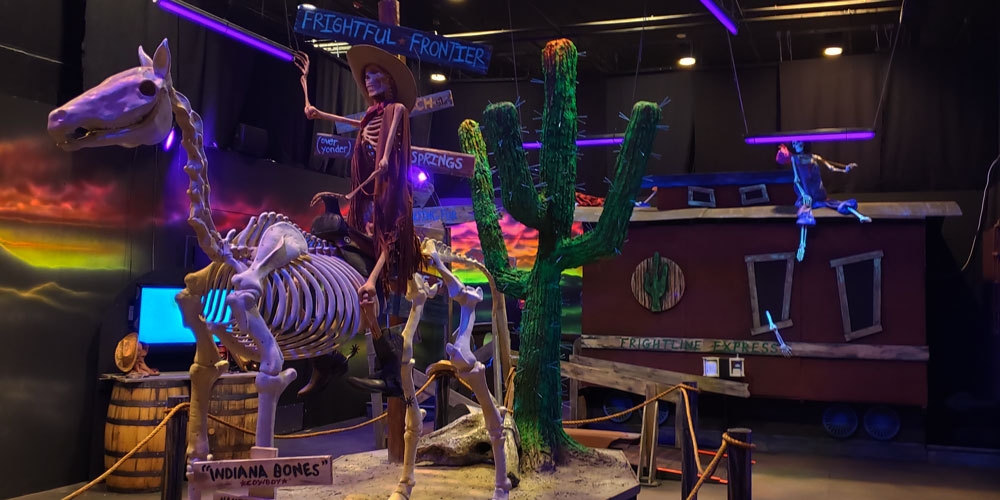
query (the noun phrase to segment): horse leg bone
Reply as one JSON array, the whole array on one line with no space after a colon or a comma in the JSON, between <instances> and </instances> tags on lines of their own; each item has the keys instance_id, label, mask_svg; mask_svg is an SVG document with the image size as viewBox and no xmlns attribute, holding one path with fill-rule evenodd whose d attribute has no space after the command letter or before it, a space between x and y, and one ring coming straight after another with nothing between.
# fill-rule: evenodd
<instances>
[{"instance_id":1,"label":"horse leg bone","mask_svg":"<svg viewBox=\"0 0 1000 500\"><path fill-rule=\"evenodd\" d=\"M437 285L429 288L420 274L415 274L408 283L407 299L411 302L411 309L402 333L403 339L401 366L401 378L406 404L403 471L397 486L388 500L408 500L415 484L414 472L417 444L422 426L423 412L419 409L413 381L413 339L419 325L427 298L436 295Z\"/></svg>"}]
</instances>

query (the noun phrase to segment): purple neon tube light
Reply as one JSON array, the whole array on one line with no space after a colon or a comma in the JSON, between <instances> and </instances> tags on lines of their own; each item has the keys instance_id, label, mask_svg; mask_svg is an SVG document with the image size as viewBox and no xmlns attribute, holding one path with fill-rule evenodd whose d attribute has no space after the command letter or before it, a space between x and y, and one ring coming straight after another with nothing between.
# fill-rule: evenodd
<instances>
[{"instance_id":1,"label":"purple neon tube light","mask_svg":"<svg viewBox=\"0 0 1000 500\"><path fill-rule=\"evenodd\" d=\"M154 0L162 9L250 46L283 60L292 61L293 57L289 49L281 48L276 44L265 39L236 25L223 21L218 20L213 16L185 3L172 0Z\"/></svg>"},{"instance_id":2,"label":"purple neon tube light","mask_svg":"<svg viewBox=\"0 0 1000 500\"><path fill-rule=\"evenodd\" d=\"M874 138L875 134L874 130L855 130L835 129L828 131L806 131L800 132L778 133L770 135L746 137L744 141L748 144L771 144L798 141L808 142L837 141L868 140Z\"/></svg>"},{"instance_id":3,"label":"purple neon tube light","mask_svg":"<svg viewBox=\"0 0 1000 500\"><path fill-rule=\"evenodd\" d=\"M583 139L576 140L576 144L578 147L587 146L606 146L620 144L624 141L622 137L613 137L611 138ZM541 142L532 142L530 143L523 143L523 149L541 149Z\"/></svg>"},{"instance_id":4,"label":"purple neon tube light","mask_svg":"<svg viewBox=\"0 0 1000 500\"><path fill-rule=\"evenodd\" d=\"M719 6L712 0L700 0L703 5L720 21L732 35L738 35L738 30L736 26L733 22Z\"/></svg>"}]
</instances>

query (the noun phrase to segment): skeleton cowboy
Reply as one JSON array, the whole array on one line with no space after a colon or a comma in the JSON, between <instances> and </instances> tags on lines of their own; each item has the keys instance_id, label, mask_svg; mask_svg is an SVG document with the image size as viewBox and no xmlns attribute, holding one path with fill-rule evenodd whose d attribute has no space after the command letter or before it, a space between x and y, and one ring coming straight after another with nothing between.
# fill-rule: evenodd
<instances>
[{"instance_id":1,"label":"skeleton cowboy","mask_svg":"<svg viewBox=\"0 0 1000 500\"><path fill-rule=\"evenodd\" d=\"M357 85L364 91L369 107L360 121L320 111L306 101L304 112L308 119L320 119L351 124L360 128L351 160L352 190L346 195L322 191L313 197L312 203L326 202L329 210L333 198L349 204L346 227L338 229L336 242L354 241L341 247L347 253L364 253L363 248L370 244L373 254L367 259L363 256L351 263L369 278L358 291L365 321L373 333L374 344L381 370L376 379L348 379L355 385L367 390L384 392L391 395L401 395L399 357L389 338L378 326L378 296L390 290L405 294L407 281L421 265L419 243L415 234L412 217L412 187L407 180L410 150L409 113L415 103L417 94L415 81L407 66L395 56L374 46L361 45L350 48L346 56ZM302 80L304 89L309 64L307 56L301 55L296 59L303 73Z\"/></svg>"}]
</instances>

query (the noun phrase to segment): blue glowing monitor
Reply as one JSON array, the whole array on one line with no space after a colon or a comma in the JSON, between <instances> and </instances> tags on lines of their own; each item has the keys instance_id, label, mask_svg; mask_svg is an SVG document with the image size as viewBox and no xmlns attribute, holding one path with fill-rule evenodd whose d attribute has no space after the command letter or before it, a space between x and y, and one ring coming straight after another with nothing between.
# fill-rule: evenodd
<instances>
[{"instance_id":1,"label":"blue glowing monitor","mask_svg":"<svg viewBox=\"0 0 1000 500\"><path fill-rule=\"evenodd\" d=\"M138 318L138 340L143 343L154 344L193 344L195 340L193 332L184 325L179 308L174 297L181 291L183 287L171 286L162 286L140 285L139 289ZM215 311L203 310L203 314L209 322L226 322L230 320L231 312L229 306L217 307ZM219 304L224 304L225 293L214 290L203 301L209 305L215 302L215 295L221 293ZM216 336L215 342L219 341Z\"/></svg>"}]
</instances>

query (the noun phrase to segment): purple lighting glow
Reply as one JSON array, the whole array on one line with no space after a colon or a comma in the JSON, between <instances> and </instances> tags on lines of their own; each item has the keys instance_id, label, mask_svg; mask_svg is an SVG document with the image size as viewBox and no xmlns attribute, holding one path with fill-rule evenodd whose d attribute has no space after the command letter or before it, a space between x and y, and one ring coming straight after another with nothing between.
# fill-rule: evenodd
<instances>
[{"instance_id":1,"label":"purple lighting glow","mask_svg":"<svg viewBox=\"0 0 1000 500\"><path fill-rule=\"evenodd\" d=\"M748 144L772 144L796 141L811 142L836 141L869 140L875 137L875 133L873 129L836 129L821 129L793 132L783 132L765 135L746 137L744 141Z\"/></svg>"},{"instance_id":2,"label":"purple lighting glow","mask_svg":"<svg viewBox=\"0 0 1000 500\"><path fill-rule=\"evenodd\" d=\"M425 182L427 179L427 175L425 172L421 171L417 173L417 178L420 183Z\"/></svg>"},{"instance_id":3,"label":"purple lighting glow","mask_svg":"<svg viewBox=\"0 0 1000 500\"><path fill-rule=\"evenodd\" d=\"M165 140L163 144L163 150L168 151L171 149L174 142L175 136L175 129L171 128L171 129Z\"/></svg>"},{"instance_id":4,"label":"purple lighting glow","mask_svg":"<svg viewBox=\"0 0 1000 500\"><path fill-rule=\"evenodd\" d=\"M218 18L198 8L176 0L154 0L162 9L250 46L283 60L292 61L293 57L291 50L267 39L226 21Z\"/></svg>"},{"instance_id":5,"label":"purple lighting glow","mask_svg":"<svg viewBox=\"0 0 1000 500\"><path fill-rule=\"evenodd\" d=\"M720 21L732 35L738 35L738 30L736 26L733 22L719 6L717 6L713 0L700 0L703 5Z\"/></svg>"},{"instance_id":6,"label":"purple lighting glow","mask_svg":"<svg viewBox=\"0 0 1000 500\"><path fill-rule=\"evenodd\" d=\"M575 142L578 147L587 146L606 146L620 144L624 141L622 137L612 137L610 138L586 139L580 139ZM541 142L532 142L530 143L523 143L523 149L541 149Z\"/></svg>"}]
</instances>

